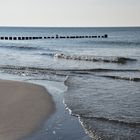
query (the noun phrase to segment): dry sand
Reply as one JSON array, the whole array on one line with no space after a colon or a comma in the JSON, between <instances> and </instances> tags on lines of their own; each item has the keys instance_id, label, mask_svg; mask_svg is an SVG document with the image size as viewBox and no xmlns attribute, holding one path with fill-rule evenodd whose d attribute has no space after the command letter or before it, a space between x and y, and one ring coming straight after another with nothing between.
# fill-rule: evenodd
<instances>
[{"instance_id":1,"label":"dry sand","mask_svg":"<svg viewBox=\"0 0 140 140\"><path fill-rule=\"evenodd\" d=\"M39 127L40 127L41 123L47 119L54 110L54 104L50 95L49 95L44 87L33 84L21 82L9 81L4 80L0 80L0 140L16 140L21 138L31 133Z\"/></svg>"}]
</instances>

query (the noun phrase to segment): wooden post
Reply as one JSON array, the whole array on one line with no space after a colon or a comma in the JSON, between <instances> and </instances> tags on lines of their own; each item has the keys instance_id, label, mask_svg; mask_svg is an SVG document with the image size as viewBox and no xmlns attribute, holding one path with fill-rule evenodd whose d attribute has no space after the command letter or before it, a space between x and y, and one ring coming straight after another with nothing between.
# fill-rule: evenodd
<instances>
[{"instance_id":1,"label":"wooden post","mask_svg":"<svg viewBox=\"0 0 140 140\"><path fill-rule=\"evenodd\" d=\"M4 37L0 37L1 40L4 40Z\"/></svg>"},{"instance_id":2,"label":"wooden post","mask_svg":"<svg viewBox=\"0 0 140 140\"><path fill-rule=\"evenodd\" d=\"M57 33L56 35L56 39L60 38L59 37Z\"/></svg>"},{"instance_id":3,"label":"wooden post","mask_svg":"<svg viewBox=\"0 0 140 140\"><path fill-rule=\"evenodd\" d=\"M13 37L13 40L17 40L17 37Z\"/></svg>"},{"instance_id":4,"label":"wooden post","mask_svg":"<svg viewBox=\"0 0 140 140\"><path fill-rule=\"evenodd\" d=\"M5 37L5 40L8 40L8 37Z\"/></svg>"},{"instance_id":5,"label":"wooden post","mask_svg":"<svg viewBox=\"0 0 140 140\"><path fill-rule=\"evenodd\" d=\"M9 40L12 40L12 37L9 37Z\"/></svg>"},{"instance_id":6,"label":"wooden post","mask_svg":"<svg viewBox=\"0 0 140 140\"><path fill-rule=\"evenodd\" d=\"M18 37L18 40L21 40L21 37Z\"/></svg>"},{"instance_id":7,"label":"wooden post","mask_svg":"<svg viewBox=\"0 0 140 140\"><path fill-rule=\"evenodd\" d=\"M108 35L106 34L103 36L106 38L108 38Z\"/></svg>"}]
</instances>

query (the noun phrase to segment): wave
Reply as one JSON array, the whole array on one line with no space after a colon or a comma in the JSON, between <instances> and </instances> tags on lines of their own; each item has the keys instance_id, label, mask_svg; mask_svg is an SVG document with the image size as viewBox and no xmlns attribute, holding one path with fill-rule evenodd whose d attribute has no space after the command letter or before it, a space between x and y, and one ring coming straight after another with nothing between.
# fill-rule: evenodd
<instances>
[{"instance_id":1,"label":"wave","mask_svg":"<svg viewBox=\"0 0 140 140\"><path fill-rule=\"evenodd\" d=\"M105 122L103 121L107 121L113 123L117 123L131 126L136 126L134 127L139 126L140 126L140 122L133 122L121 119L116 119L103 117L89 116L82 114L74 115L73 113L74 116L78 116L82 118L89 119L94 119L99 120Z\"/></svg>"},{"instance_id":2,"label":"wave","mask_svg":"<svg viewBox=\"0 0 140 140\"><path fill-rule=\"evenodd\" d=\"M54 54L55 53L42 53L39 55L48 56L52 56L53 58Z\"/></svg>"},{"instance_id":3,"label":"wave","mask_svg":"<svg viewBox=\"0 0 140 140\"><path fill-rule=\"evenodd\" d=\"M44 74L52 75L56 75L58 76L65 77L68 73L62 70L51 69L47 68L39 67L23 66L7 65L0 65L0 70L2 70L4 72L12 74L20 75L24 76L39 75L46 75Z\"/></svg>"},{"instance_id":4,"label":"wave","mask_svg":"<svg viewBox=\"0 0 140 140\"><path fill-rule=\"evenodd\" d=\"M127 80L136 82L140 82L140 77L125 77L121 76L107 75L102 75L102 72L140 72L140 70L134 69L55 69L39 67L23 66L7 65L0 65L0 70L7 73L12 74L16 74L24 76L39 75L46 74L51 75L49 74L54 75L55 75L63 77L65 77L69 75L73 76L77 75L78 76L83 75L81 76L86 75L90 75L98 77L102 77L114 79Z\"/></svg>"},{"instance_id":5,"label":"wave","mask_svg":"<svg viewBox=\"0 0 140 140\"><path fill-rule=\"evenodd\" d=\"M77 95L78 94L77 90L78 91L82 92L82 88L81 90L78 90L78 85L80 84L76 81L73 81L73 79L71 79L71 76L67 76L64 82L64 83L67 87L66 95L67 94L68 96L66 97L65 95L65 102L66 108L68 108L73 116L80 117L82 119L88 119L92 121L93 118L95 122L96 121L97 121L113 123L114 125L118 124L122 125L126 125L134 127L140 127L140 122L139 117L132 118L128 116L123 115L121 116L116 114L116 116L115 117L113 113L111 117L110 113L108 116L106 112L104 113L106 114L99 114L98 116L98 112L96 115L96 109L90 110L90 109L95 106L92 104L91 103L90 108L87 104L89 103L89 98L87 101L86 98L89 95L85 93L87 95L81 97L86 99L82 100L81 98L78 97L77 99L77 96L81 96L81 94L79 95ZM68 95L71 91L73 95L74 92L76 93L76 96L74 95L75 96ZM73 86L71 87L70 87L73 83L74 87L76 82L76 90ZM86 104L81 103L81 101L84 101L85 103ZM82 87L83 88L82 84L80 87L80 88ZM87 105L87 106L85 109L84 107ZM75 92L74 90L75 90L77 91ZM85 102L88 101L88 103ZM72 88L72 92L71 90ZM90 97L92 97L91 95ZM114 101L113 99L112 101ZM97 103L98 105L98 102Z\"/></svg>"},{"instance_id":6,"label":"wave","mask_svg":"<svg viewBox=\"0 0 140 140\"><path fill-rule=\"evenodd\" d=\"M94 76L97 76L97 77L105 77L105 78L115 79L116 81L118 78L119 80L128 80L128 81L140 82L140 77L123 77L123 76L114 76L114 75L99 75L99 74L93 74ZM74 71L72 73L74 73L74 74L82 74L82 75L88 75L88 74L92 74L90 72L86 72L86 71L84 72L84 71ZM137 72L137 71L133 71L133 70L131 72ZM118 71L118 72L124 72L124 71ZM127 72L127 70L126 71ZM117 70L116 70L117 71ZM129 72L130 72L130 71Z\"/></svg>"},{"instance_id":7,"label":"wave","mask_svg":"<svg viewBox=\"0 0 140 140\"><path fill-rule=\"evenodd\" d=\"M91 116L87 114L87 112L84 113L86 114L82 114L78 113L78 114L74 112L72 111L74 110L72 110L68 107L66 103L65 102L66 109L69 110L70 114L81 119L90 119L90 120L94 119L96 121L107 122L115 124L126 125L132 127L138 127L139 129L140 125L140 122L139 121L135 121L135 122L132 120L127 119L129 120L126 119L128 118L124 118L124 119L122 118L118 119L120 118L115 118L103 117L91 115Z\"/></svg>"},{"instance_id":8,"label":"wave","mask_svg":"<svg viewBox=\"0 0 140 140\"><path fill-rule=\"evenodd\" d=\"M131 81L140 82L140 78L138 77L125 77L119 76L105 75L101 75L101 77L104 77L114 79L126 80Z\"/></svg>"},{"instance_id":9,"label":"wave","mask_svg":"<svg viewBox=\"0 0 140 140\"><path fill-rule=\"evenodd\" d=\"M47 71L51 70L52 72L54 69L43 68L37 67L23 66L9 65L0 65L0 69L5 69L18 70L26 70L30 71L28 70L33 71L37 71L35 70L42 71L40 70L45 71L46 70Z\"/></svg>"},{"instance_id":10,"label":"wave","mask_svg":"<svg viewBox=\"0 0 140 140\"><path fill-rule=\"evenodd\" d=\"M108 56L101 57L97 56L99 57L95 56L87 55L79 55L81 56L77 55L66 55L62 53L57 53L53 56L56 58L68 59L69 61L69 59L72 60L79 60L88 61L99 62L114 63L127 64L125 63L130 62L137 61L136 59L123 57L106 57Z\"/></svg>"},{"instance_id":11,"label":"wave","mask_svg":"<svg viewBox=\"0 0 140 140\"><path fill-rule=\"evenodd\" d=\"M85 41L82 43L91 44L95 44L108 45L112 45L125 46L140 46L140 42L138 41L133 42L135 41L118 41L120 40L116 41L110 41L108 40L104 41L103 40L101 41L102 40L98 41L93 40L95 41L90 40L89 41Z\"/></svg>"},{"instance_id":12,"label":"wave","mask_svg":"<svg viewBox=\"0 0 140 140\"><path fill-rule=\"evenodd\" d=\"M93 73L96 72L140 72L140 69L108 69L100 68L96 68L94 69L72 69L60 70L63 71L69 71L73 73L80 74L91 74L93 71Z\"/></svg>"},{"instance_id":13,"label":"wave","mask_svg":"<svg viewBox=\"0 0 140 140\"><path fill-rule=\"evenodd\" d=\"M28 47L30 46L26 47L28 46L0 46L0 48L12 49L21 50L40 50L40 48L34 47L30 47L32 46Z\"/></svg>"},{"instance_id":14,"label":"wave","mask_svg":"<svg viewBox=\"0 0 140 140\"><path fill-rule=\"evenodd\" d=\"M89 74L89 71L91 75L91 72L140 72L140 69L106 69L102 68L88 69L55 69L47 68L39 67L25 66L9 65L0 65L0 69L8 69L23 70L38 70L49 71L53 71L68 72L75 73L79 74L77 73L81 74L79 73L85 74L85 73Z\"/></svg>"}]
</instances>

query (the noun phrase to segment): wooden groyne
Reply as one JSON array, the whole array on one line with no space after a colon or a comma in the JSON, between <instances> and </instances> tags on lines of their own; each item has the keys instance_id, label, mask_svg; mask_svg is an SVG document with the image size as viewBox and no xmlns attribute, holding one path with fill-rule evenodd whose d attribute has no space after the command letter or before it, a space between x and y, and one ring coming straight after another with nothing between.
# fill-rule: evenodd
<instances>
[{"instance_id":1,"label":"wooden groyne","mask_svg":"<svg viewBox=\"0 0 140 140\"><path fill-rule=\"evenodd\" d=\"M23 36L9 36L11 37L6 36L2 36L1 35L0 40L36 40L41 39L39 40L44 39L75 39L90 38L108 38L108 35L106 34L104 35L100 35L102 36L97 35L91 36L92 35L88 36L89 35L83 36L73 36L75 35L71 36L58 36L60 35L52 36L48 36L40 37L42 36L38 37L34 37L30 36L31 37Z\"/></svg>"}]
</instances>

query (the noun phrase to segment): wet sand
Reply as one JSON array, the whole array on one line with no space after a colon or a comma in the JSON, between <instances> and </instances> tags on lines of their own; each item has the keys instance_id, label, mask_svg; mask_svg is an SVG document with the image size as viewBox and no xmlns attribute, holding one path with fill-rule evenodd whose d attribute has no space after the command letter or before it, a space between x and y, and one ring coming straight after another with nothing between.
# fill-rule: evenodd
<instances>
[{"instance_id":1,"label":"wet sand","mask_svg":"<svg viewBox=\"0 0 140 140\"><path fill-rule=\"evenodd\" d=\"M38 128L40 127L41 123L43 123L50 115L50 114L54 112L54 104L52 100L52 97L49 95L44 87L33 84L22 82L9 81L5 80L0 80L0 140L16 140L28 135L33 132Z\"/></svg>"}]
</instances>

